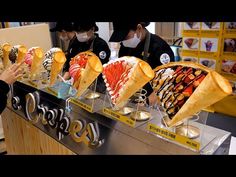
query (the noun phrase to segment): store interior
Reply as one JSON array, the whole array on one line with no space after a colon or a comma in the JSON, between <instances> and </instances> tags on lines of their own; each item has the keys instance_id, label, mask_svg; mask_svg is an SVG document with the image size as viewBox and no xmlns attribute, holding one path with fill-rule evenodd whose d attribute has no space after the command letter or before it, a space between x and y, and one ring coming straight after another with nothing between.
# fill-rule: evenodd
<instances>
[{"instance_id":1,"label":"store interior","mask_svg":"<svg viewBox=\"0 0 236 177\"><path fill-rule=\"evenodd\" d=\"M114 31L113 22L96 22L98 29L97 33L109 46L110 52L109 63L103 64L97 60L98 56L91 52L79 53L75 57L85 56L92 59L85 59L93 64L85 64L83 72L78 76L81 80L77 82L71 74L74 84L64 81L62 68L66 60L65 54L70 43L61 39L58 32L49 32L52 28L56 27L56 22L0 22L0 42L2 53L1 73L12 64L10 58L11 49L20 45L26 49L22 61L34 46L32 57L34 62L38 56L40 63L32 62L30 70L26 65L24 76L15 83L11 85L6 108L0 118L0 154L94 154L98 155L109 154L217 154L236 155L236 149L236 58L236 22L152 22L145 28L151 33L157 35L169 45L174 55L174 60L173 64L163 63L163 67L152 68L140 59L136 58L118 58L121 42L108 42ZM174 73L170 78L175 78L173 75L179 72L178 67L186 74L191 70L191 76L195 79L203 75L200 85L183 84L184 88L191 86L191 94L187 96L183 93L185 101L174 114L168 112L165 103L173 96L160 91L164 84L157 89L159 83L168 81L163 76L169 68ZM114 98L107 85L112 84L109 80L108 73L116 75L116 70L119 65L109 72L109 66L115 66L116 62L127 62L134 72L138 72L138 65L142 71L142 83L137 80L131 82L129 77L130 86L124 82L125 93L121 92ZM143 102L143 86L148 83L151 85L158 98L154 106ZM99 74L103 74L103 78L106 85L106 93L97 93ZM50 68L50 73L44 66L48 51L52 53L54 64ZM179 88L178 82L172 80L175 88ZM16 63L21 51L18 47ZM58 72L53 76L52 68ZM169 98L165 100L164 96L160 96L161 93ZM9 44L8 54L5 48ZM137 118L137 111L142 113ZM35 148L28 148L34 143ZM36 49L40 53L37 57ZM32 67L36 67L33 74ZM184 79L190 76L184 75ZM135 96L135 102L131 100ZM201 71L200 75L195 73ZM122 101L118 103L119 97ZM125 95L123 99L121 93Z\"/></svg>"}]
</instances>

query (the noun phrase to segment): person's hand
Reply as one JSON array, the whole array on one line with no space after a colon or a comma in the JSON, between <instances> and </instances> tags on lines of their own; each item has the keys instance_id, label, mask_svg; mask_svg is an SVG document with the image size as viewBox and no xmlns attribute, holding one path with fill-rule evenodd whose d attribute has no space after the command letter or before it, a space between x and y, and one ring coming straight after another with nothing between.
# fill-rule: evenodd
<instances>
[{"instance_id":1,"label":"person's hand","mask_svg":"<svg viewBox=\"0 0 236 177\"><path fill-rule=\"evenodd\" d=\"M1 80L7 83L8 84L13 84L18 78L22 77L23 73L23 68L21 66L23 65L24 61L20 62L22 63L16 64L16 63L12 65L8 68L2 72L2 74L0 76L0 80Z\"/></svg>"}]
</instances>

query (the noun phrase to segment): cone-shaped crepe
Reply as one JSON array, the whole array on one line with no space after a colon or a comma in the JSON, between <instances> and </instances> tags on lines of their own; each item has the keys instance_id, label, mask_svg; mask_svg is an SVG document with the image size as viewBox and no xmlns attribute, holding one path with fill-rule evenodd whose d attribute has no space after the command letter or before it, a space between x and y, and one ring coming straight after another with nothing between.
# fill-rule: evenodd
<instances>
[{"instance_id":1,"label":"cone-shaped crepe","mask_svg":"<svg viewBox=\"0 0 236 177\"><path fill-rule=\"evenodd\" d=\"M42 49L38 47L39 48L35 48L33 52L33 58L31 67L30 72L30 77L32 78L37 74L39 73L41 68L43 55L43 51Z\"/></svg>"},{"instance_id":2,"label":"cone-shaped crepe","mask_svg":"<svg viewBox=\"0 0 236 177\"><path fill-rule=\"evenodd\" d=\"M60 51L58 51L54 53L51 69L50 78L50 86L53 86L55 83L58 75L61 71L65 62L66 62L66 58L64 52Z\"/></svg>"},{"instance_id":3,"label":"cone-shaped crepe","mask_svg":"<svg viewBox=\"0 0 236 177\"><path fill-rule=\"evenodd\" d=\"M166 112L169 118L165 119L168 126L172 127L179 122L184 120L200 111L205 108L213 104L222 99L233 92L230 83L223 77L215 71L211 70L204 66L196 63L190 62L175 62L164 65L158 67L154 70L155 74L154 78L151 82L153 88L160 100L162 106Z\"/></svg>"},{"instance_id":4,"label":"cone-shaped crepe","mask_svg":"<svg viewBox=\"0 0 236 177\"><path fill-rule=\"evenodd\" d=\"M27 52L27 48L25 46L21 45L18 49L18 55L16 61L17 63L21 63L24 59Z\"/></svg>"},{"instance_id":5,"label":"cone-shaped crepe","mask_svg":"<svg viewBox=\"0 0 236 177\"><path fill-rule=\"evenodd\" d=\"M88 54L88 59L85 68L81 74L81 77L79 82L79 88L77 85L78 83L74 83L77 84L75 85L78 89L77 90L77 95L78 97L81 96L92 83L99 75L103 71L103 67L101 62L99 58L94 54L91 52L87 52Z\"/></svg>"},{"instance_id":6,"label":"cone-shaped crepe","mask_svg":"<svg viewBox=\"0 0 236 177\"><path fill-rule=\"evenodd\" d=\"M128 99L154 77L154 73L152 69L149 64L135 57L131 57L125 56L108 62L108 63L103 65L104 67L103 75L104 81L106 84L107 89L111 98L112 102L117 108L121 108Z\"/></svg>"},{"instance_id":7,"label":"cone-shaped crepe","mask_svg":"<svg viewBox=\"0 0 236 177\"><path fill-rule=\"evenodd\" d=\"M4 68L6 68L10 65L9 54L11 49L11 45L7 43L6 43L2 45L3 51L3 64Z\"/></svg>"},{"instance_id":8,"label":"cone-shaped crepe","mask_svg":"<svg viewBox=\"0 0 236 177\"><path fill-rule=\"evenodd\" d=\"M59 48L54 48L56 47L52 48L45 53L43 62L43 66L45 70L49 73L50 73L51 69L51 67L53 59L54 53L58 51L63 51Z\"/></svg>"}]
</instances>

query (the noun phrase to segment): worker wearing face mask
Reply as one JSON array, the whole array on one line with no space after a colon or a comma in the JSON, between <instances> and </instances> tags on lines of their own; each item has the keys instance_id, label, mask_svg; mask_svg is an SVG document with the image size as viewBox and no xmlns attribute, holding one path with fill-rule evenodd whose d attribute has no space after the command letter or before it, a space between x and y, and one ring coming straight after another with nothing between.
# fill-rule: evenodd
<instances>
[{"instance_id":1,"label":"worker wearing face mask","mask_svg":"<svg viewBox=\"0 0 236 177\"><path fill-rule=\"evenodd\" d=\"M74 30L74 23L72 22L57 22L55 27L49 30L52 32L57 32L60 39L64 42L69 42L68 48L67 49L65 53L66 55L67 60L68 60L73 57L77 54L77 48L78 42L76 36L76 34Z\"/></svg>"},{"instance_id":2,"label":"worker wearing face mask","mask_svg":"<svg viewBox=\"0 0 236 177\"><path fill-rule=\"evenodd\" d=\"M100 36L96 33L98 30L98 28L95 22L86 22L83 21L79 22L75 22L74 24L74 28L76 36L77 41L76 46L76 54L69 59L69 61L67 58L66 64L65 62L64 69L65 73L63 77L67 80L70 76L69 75L69 69L70 65L69 65L71 58L72 58L77 54L81 52L87 51L89 50L98 56L102 64L104 64L108 62L110 57L110 53L111 53L108 45L105 40L99 37ZM105 85L103 80L102 75L99 75L97 83L97 91L103 93L105 92Z\"/></svg>"},{"instance_id":3,"label":"worker wearing face mask","mask_svg":"<svg viewBox=\"0 0 236 177\"><path fill-rule=\"evenodd\" d=\"M142 59L148 63L153 69L160 65L170 62L174 61L174 56L173 52L170 47L163 39L156 35L149 32L145 27L151 23L149 22L113 22L113 32L110 38L109 42L122 42L120 47L118 57L127 56L134 56L138 58ZM151 94L153 91L150 84L146 84L143 88L147 90L147 95L148 97L147 102L153 104L156 100L155 94Z\"/></svg>"}]
</instances>

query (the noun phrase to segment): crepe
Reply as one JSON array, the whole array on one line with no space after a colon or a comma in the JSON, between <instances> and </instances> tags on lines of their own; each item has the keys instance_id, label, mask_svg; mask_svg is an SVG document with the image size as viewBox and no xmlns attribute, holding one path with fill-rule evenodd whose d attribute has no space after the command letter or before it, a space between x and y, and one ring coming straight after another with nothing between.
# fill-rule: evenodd
<instances>
[{"instance_id":1,"label":"crepe","mask_svg":"<svg viewBox=\"0 0 236 177\"><path fill-rule=\"evenodd\" d=\"M49 73L50 73L53 59L53 54L54 56L55 52L59 51L63 51L59 48L54 48L56 47L52 48L45 53L43 62L43 66L45 70Z\"/></svg>"},{"instance_id":2,"label":"crepe","mask_svg":"<svg viewBox=\"0 0 236 177\"><path fill-rule=\"evenodd\" d=\"M70 62L70 66L69 70L70 76L74 79L74 83L73 85L77 90L77 95L79 98L94 81L99 75L103 70L102 64L100 60L94 53L87 51L86 52L82 52L76 55Z\"/></svg>"},{"instance_id":3,"label":"crepe","mask_svg":"<svg viewBox=\"0 0 236 177\"><path fill-rule=\"evenodd\" d=\"M188 118L205 108L213 104L222 99L228 95L232 94L232 88L229 81L216 72L202 65L196 63L190 62L173 62L158 67L154 70L155 74L154 78L151 82L152 87L159 99L161 105L165 111L168 116L166 120L167 125L171 127Z\"/></svg>"},{"instance_id":4,"label":"crepe","mask_svg":"<svg viewBox=\"0 0 236 177\"><path fill-rule=\"evenodd\" d=\"M10 65L9 54L11 49L11 45L7 43L5 43L2 45L3 55L3 64L4 68L6 68Z\"/></svg>"},{"instance_id":5,"label":"crepe","mask_svg":"<svg viewBox=\"0 0 236 177\"><path fill-rule=\"evenodd\" d=\"M126 101L135 93L154 77L154 73L152 69L149 64L135 57L131 57L125 56L126 57L117 58L119 59L109 61L108 63L103 65L104 69L103 74L104 82L106 83L106 87L109 94L111 98L112 103L118 108L119 108L123 107Z\"/></svg>"},{"instance_id":6,"label":"crepe","mask_svg":"<svg viewBox=\"0 0 236 177\"><path fill-rule=\"evenodd\" d=\"M60 51L58 51L54 53L53 58L51 69L50 76L50 86L53 86L55 83L57 79L58 74L60 73L62 69L65 62L66 62L66 58L64 52Z\"/></svg>"}]
</instances>

